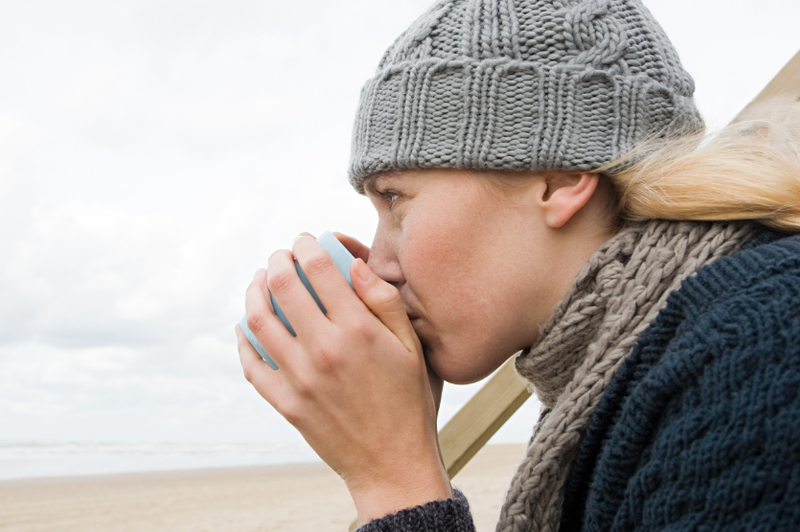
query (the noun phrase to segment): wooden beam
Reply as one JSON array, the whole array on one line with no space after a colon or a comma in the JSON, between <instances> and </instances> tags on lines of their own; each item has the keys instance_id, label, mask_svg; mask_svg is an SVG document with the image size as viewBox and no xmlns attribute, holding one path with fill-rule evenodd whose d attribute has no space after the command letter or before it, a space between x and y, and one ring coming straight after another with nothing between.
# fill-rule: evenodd
<instances>
[{"instance_id":1,"label":"wooden beam","mask_svg":"<svg viewBox=\"0 0 800 532\"><path fill-rule=\"evenodd\" d=\"M516 357L512 357L493 376L448 422L439 432L439 440L443 458L448 474L451 479L460 471L510 417L531 395L524 380L514 371L514 361Z\"/></svg>"},{"instance_id":2,"label":"wooden beam","mask_svg":"<svg viewBox=\"0 0 800 532\"><path fill-rule=\"evenodd\" d=\"M742 118L752 106L778 96L786 96L792 98L796 101L800 101L800 50L794 56L746 107L733 120L734 123L740 121Z\"/></svg>"}]
</instances>

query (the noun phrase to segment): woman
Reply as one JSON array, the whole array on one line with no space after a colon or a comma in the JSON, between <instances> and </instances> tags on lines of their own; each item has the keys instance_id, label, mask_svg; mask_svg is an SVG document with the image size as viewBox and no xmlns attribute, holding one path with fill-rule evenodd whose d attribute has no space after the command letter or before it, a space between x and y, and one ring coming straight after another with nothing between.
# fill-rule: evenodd
<instances>
[{"instance_id":1,"label":"woman","mask_svg":"<svg viewBox=\"0 0 800 532\"><path fill-rule=\"evenodd\" d=\"M797 105L779 106L780 123L756 121L701 142L702 121L692 99L693 84L664 33L644 7L636 0L535 0L514 3L483 0L441 0L411 26L384 55L375 77L364 86L354 136L350 182L373 202L380 218L372 249L342 236L357 259L351 267L354 292L310 234L298 237L291 250L278 251L256 275L246 294L247 324L281 369L269 369L238 330L240 356L246 377L344 479L366 530L473 530L467 502L450 484L439 455L435 419L442 379L461 384L485 377L520 349L516 370L530 381L545 408L504 504L497 530L794 529L800 516L800 239L785 232L800 230L800 167ZM292 260L298 260L328 311L324 316L298 280ZM298 334L293 338L271 311L270 290Z\"/></svg>"}]
</instances>

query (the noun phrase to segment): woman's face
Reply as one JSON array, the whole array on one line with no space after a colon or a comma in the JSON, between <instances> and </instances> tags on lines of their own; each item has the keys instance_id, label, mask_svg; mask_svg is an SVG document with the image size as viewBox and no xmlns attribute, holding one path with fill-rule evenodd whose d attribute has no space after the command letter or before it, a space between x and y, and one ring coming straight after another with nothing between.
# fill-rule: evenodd
<instances>
[{"instance_id":1,"label":"woman's face","mask_svg":"<svg viewBox=\"0 0 800 532\"><path fill-rule=\"evenodd\" d=\"M500 192L479 173L451 170L416 170L382 175L367 182L367 193L379 215L379 222L368 263L375 273L398 288L414 328L424 346L426 357L436 373L448 382L463 383L474 382L489 374L517 351L533 344L540 326L563 295L576 271L560 272L559 248L536 203L537 187L545 187L544 180Z\"/></svg>"}]
</instances>

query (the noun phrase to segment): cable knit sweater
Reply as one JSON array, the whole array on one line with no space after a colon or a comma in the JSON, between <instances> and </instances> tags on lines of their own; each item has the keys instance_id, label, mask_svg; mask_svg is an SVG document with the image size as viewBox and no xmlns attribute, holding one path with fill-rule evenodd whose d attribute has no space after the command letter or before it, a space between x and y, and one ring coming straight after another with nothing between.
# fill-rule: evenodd
<instances>
[{"instance_id":1,"label":"cable knit sweater","mask_svg":"<svg viewBox=\"0 0 800 532\"><path fill-rule=\"evenodd\" d=\"M800 236L779 238L775 233L766 233L752 239L737 252L702 269L668 297L667 304L643 334L614 377L593 414L568 477L560 529L564 531L681 530L762 530L770 532L800 530ZM460 494L454 499L409 509L364 525L361 532L390 531L466 532L474 530L465 498Z\"/></svg>"}]
</instances>

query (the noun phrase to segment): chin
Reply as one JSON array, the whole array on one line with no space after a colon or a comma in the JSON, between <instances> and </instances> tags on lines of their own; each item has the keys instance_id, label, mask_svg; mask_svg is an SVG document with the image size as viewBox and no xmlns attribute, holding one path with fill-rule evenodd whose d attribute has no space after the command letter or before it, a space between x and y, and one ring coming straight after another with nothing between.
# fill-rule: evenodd
<instances>
[{"instance_id":1,"label":"chin","mask_svg":"<svg viewBox=\"0 0 800 532\"><path fill-rule=\"evenodd\" d=\"M476 352L461 348L452 350L424 348L425 356L431 368L443 380L452 384L471 384L489 376L507 360L516 354L520 350L516 349L509 351L505 350L494 352L488 349Z\"/></svg>"},{"instance_id":2,"label":"chin","mask_svg":"<svg viewBox=\"0 0 800 532\"><path fill-rule=\"evenodd\" d=\"M445 353L434 351L425 353L429 364L435 373L446 382L459 385L470 384L481 380L489 375L498 368L508 357L499 361L497 364L489 363L485 360L478 360L477 356L452 355Z\"/></svg>"}]
</instances>

